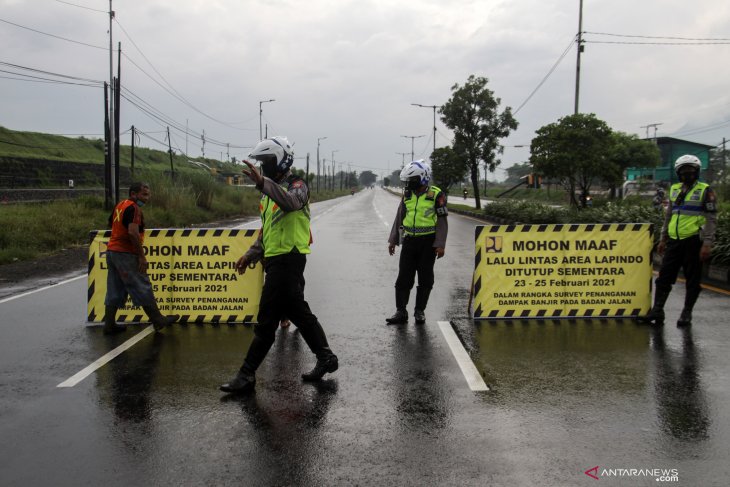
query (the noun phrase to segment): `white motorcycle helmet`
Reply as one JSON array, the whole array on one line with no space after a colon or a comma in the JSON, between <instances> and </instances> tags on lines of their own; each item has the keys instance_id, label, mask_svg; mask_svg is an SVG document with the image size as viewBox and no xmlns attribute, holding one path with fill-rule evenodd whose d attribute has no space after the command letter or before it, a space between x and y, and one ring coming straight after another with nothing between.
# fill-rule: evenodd
<instances>
[{"instance_id":1,"label":"white motorcycle helmet","mask_svg":"<svg viewBox=\"0 0 730 487\"><path fill-rule=\"evenodd\" d=\"M678 158L675 162L674 167L677 174L681 168L688 165L695 167L698 172L701 170L701 162L696 156L692 155L683 155Z\"/></svg>"},{"instance_id":2,"label":"white motorcycle helmet","mask_svg":"<svg viewBox=\"0 0 730 487\"><path fill-rule=\"evenodd\" d=\"M400 174L400 180L406 183L414 181L418 178L419 186L423 186L428 185L431 179L431 170L429 165L422 160L417 160L411 162L403 168Z\"/></svg>"},{"instance_id":3,"label":"white motorcycle helmet","mask_svg":"<svg viewBox=\"0 0 730 487\"><path fill-rule=\"evenodd\" d=\"M273 179L278 176L286 173L292 165L294 156L293 149L287 138L282 136L270 137L259 142L250 153L249 157L253 158L261 162L262 170L265 176Z\"/></svg>"},{"instance_id":4,"label":"white motorcycle helmet","mask_svg":"<svg viewBox=\"0 0 730 487\"><path fill-rule=\"evenodd\" d=\"M691 184L699 178L701 167L701 161L695 156L690 154L681 156L675 161L674 168L679 180L686 184ZM695 169L694 174L683 171L685 174L684 178L680 173L682 169L687 167L689 166Z\"/></svg>"}]
</instances>

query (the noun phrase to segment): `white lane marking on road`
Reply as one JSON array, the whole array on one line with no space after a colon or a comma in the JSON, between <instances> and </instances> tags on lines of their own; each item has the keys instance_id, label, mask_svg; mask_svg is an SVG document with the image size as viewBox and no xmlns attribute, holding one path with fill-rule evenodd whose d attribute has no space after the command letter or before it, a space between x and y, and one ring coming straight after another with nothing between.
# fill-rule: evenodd
<instances>
[{"instance_id":1,"label":"white lane marking on road","mask_svg":"<svg viewBox=\"0 0 730 487\"><path fill-rule=\"evenodd\" d=\"M326 210L322 212L311 218L312 223L328 213L334 210L337 206L338 205L333 205L335 206L332 206Z\"/></svg>"},{"instance_id":2,"label":"white lane marking on road","mask_svg":"<svg viewBox=\"0 0 730 487\"><path fill-rule=\"evenodd\" d=\"M438 325L462 372L469 386L472 391L488 391L490 390L479 373L471 359L453 330L450 323L446 321L439 321Z\"/></svg>"},{"instance_id":3,"label":"white lane marking on road","mask_svg":"<svg viewBox=\"0 0 730 487\"><path fill-rule=\"evenodd\" d=\"M125 342L121 345L98 359L74 375L56 386L59 388L66 388L73 387L97 370L134 345L149 335L154 332L152 326L149 326Z\"/></svg>"},{"instance_id":4,"label":"white lane marking on road","mask_svg":"<svg viewBox=\"0 0 730 487\"><path fill-rule=\"evenodd\" d=\"M54 284L23 293L0 300L0 304L16 299L17 299L39 292L58 286L66 284L87 277L87 274L82 274L82 275L59 282Z\"/></svg>"},{"instance_id":5,"label":"white lane marking on road","mask_svg":"<svg viewBox=\"0 0 730 487\"><path fill-rule=\"evenodd\" d=\"M386 220L378 209L375 202L375 196L372 201L372 205L376 213L381 220L388 229L389 226L387 220Z\"/></svg>"}]
</instances>

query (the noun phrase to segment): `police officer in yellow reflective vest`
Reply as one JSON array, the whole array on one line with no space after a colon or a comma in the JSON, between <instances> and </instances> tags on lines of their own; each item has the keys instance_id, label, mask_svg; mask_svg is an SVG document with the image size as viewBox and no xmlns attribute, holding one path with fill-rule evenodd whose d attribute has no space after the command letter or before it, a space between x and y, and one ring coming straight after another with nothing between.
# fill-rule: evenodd
<instances>
[{"instance_id":1,"label":"police officer in yellow reflective vest","mask_svg":"<svg viewBox=\"0 0 730 487\"><path fill-rule=\"evenodd\" d=\"M446 197L439 187L430 185L431 173L430 167L422 160L410 162L402 171L400 177L406 186L403 198L399 206L389 237L389 252L392 256L400 240L400 228L404 233L399 263L399 272L395 285L396 313L385 321L390 324L403 324L408 322L408 313L406 309L417 272L418 282L414 312L414 319L417 324L425 323L425 310L434 281L433 269L436 258L443 258L448 230Z\"/></svg>"},{"instance_id":2,"label":"police officer in yellow reflective vest","mask_svg":"<svg viewBox=\"0 0 730 487\"><path fill-rule=\"evenodd\" d=\"M702 162L694 155L683 155L675 161L675 170L680 182L671 186L668 205L657 250L660 254L664 254L660 271L655 283L656 287L654 304L647 316L640 319L641 321L662 325L665 317L664 306L681 268L686 279L686 290L684 306L676 326L683 327L691 325L693 308L701 290L701 280L702 262L710 257L716 226L716 196L708 184L698 181Z\"/></svg>"},{"instance_id":3,"label":"police officer in yellow reflective vest","mask_svg":"<svg viewBox=\"0 0 730 487\"><path fill-rule=\"evenodd\" d=\"M276 137L258 142L249 156L261 162L262 175L249 161L243 161L249 167L244 172L262 193L260 207L262 226L258 241L235 263L239 274L243 274L249 265L263 260L266 275L259 306L258 322L254 329L254 337L244 361L237 374L230 382L219 386L222 391L232 393L244 393L253 391L255 387L255 373L273 344L280 320L285 317L290 319L299 329L301 335L317 359L314 369L302 375L304 381L318 381L326 374L338 370L338 359L330 348L323 329L303 297L304 279L303 274L311 241L308 187L302 179L291 174L290 169L293 162L293 150L287 139L283 137Z\"/></svg>"}]
</instances>

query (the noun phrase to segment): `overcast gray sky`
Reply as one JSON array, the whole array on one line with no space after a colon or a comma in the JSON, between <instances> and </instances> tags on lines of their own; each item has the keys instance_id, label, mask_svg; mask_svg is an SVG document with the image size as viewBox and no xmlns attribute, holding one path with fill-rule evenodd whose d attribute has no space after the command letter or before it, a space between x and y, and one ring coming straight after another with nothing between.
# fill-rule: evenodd
<instances>
[{"instance_id":1,"label":"overcast gray sky","mask_svg":"<svg viewBox=\"0 0 730 487\"><path fill-rule=\"evenodd\" d=\"M114 0L113 43L122 42L122 84L129 98L139 97L178 126L207 136L206 156L225 159L227 149L213 142L231 143L230 154L240 159L259 138L259 100L277 100L263 105L263 120L269 135L287 135L299 156L311 155L311 163L316 163L317 139L321 137L320 157L350 163L353 170L372 169L380 174L400 167L404 152L411 153L411 136L425 135L414 140L415 158L428 157L433 147L433 111L410 104L441 105L449 99L454 83L463 84L471 74L485 77L504 107L520 108L568 48L567 54L531 99L515 114L520 128L504 142L503 168L528 159L530 149L509 146L529 144L536 129L573 112L576 62L575 37L578 30L579 0L174 0ZM661 123L656 133L715 145L730 137L730 1L714 0L584 0L583 21L585 51L582 60L580 111L594 113L614 129L646 136L645 124ZM98 81L109 80L108 0L0 0L0 62ZM17 80L18 73L50 77L2 64L0 75L0 125L12 129L64 134L101 134L103 130L103 97L101 88ZM121 128L126 131L132 125L162 142L166 125L123 99ZM436 147L450 145L451 132L437 119ZM201 155L201 138L191 135L187 142L189 155ZM687 43L686 39L720 39L695 45L629 44L638 42ZM185 151L185 133L172 129L173 146ZM163 149L152 139L143 136L141 144ZM489 178L504 178L500 170ZM129 144L128 134L122 136L122 143Z\"/></svg>"}]
</instances>

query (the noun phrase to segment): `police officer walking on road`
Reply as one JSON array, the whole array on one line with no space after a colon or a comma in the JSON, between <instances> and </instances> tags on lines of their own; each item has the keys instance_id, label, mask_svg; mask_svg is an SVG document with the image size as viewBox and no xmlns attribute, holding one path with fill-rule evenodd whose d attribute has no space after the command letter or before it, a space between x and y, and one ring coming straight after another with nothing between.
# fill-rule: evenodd
<instances>
[{"instance_id":1,"label":"police officer walking on road","mask_svg":"<svg viewBox=\"0 0 730 487\"><path fill-rule=\"evenodd\" d=\"M260 208L262 227L259 238L236 263L236 270L242 275L248 266L263 260L266 275L260 300L257 324L254 329L254 337L244 361L237 374L230 382L220 386L220 390L230 393L244 393L253 391L255 387L255 373L275 341L275 335L281 319L288 318L295 324L312 352L316 355L317 361L313 370L302 375L304 381L318 381L327 373L332 373L338 369L338 359L329 347L325 333L316 316L312 313L303 293L304 281L303 274L311 243L309 202L309 191L305 181L289 172L293 162L293 149L285 137L274 137L259 142L248 156L261 162L261 173L250 161L243 160L248 167L244 172L262 193Z\"/></svg>"},{"instance_id":2,"label":"police officer walking on road","mask_svg":"<svg viewBox=\"0 0 730 487\"><path fill-rule=\"evenodd\" d=\"M678 275L682 267L686 280L686 290L684 307L676 326L683 327L691 325L693 308L701 290L701 282L702 261L709 259L714 238L716 223L716 196L708 184L698 181L702 162L694 155L683 155L675 161L675 170L680 182L670 186L669 205L666 211L660 239L657 248L658 254L664 254L659 274L655 282L656 289L653 308L639 321L662 325L665 317L664 306Z\"/></svg>"},{"instance_id":3,"label":"police officer walking on road","mask_svg":"<svg viewBox=\"0 0 730 487\"><path fill-rule=\"evenodd\" d=\"M389 237L389 254L394 256L395 248L399 243L401 226L404 235L399 264L399 272L395 285L396 313L385 321L390 324L403 324L408 322L408 313L406 309L417 272L418 278L414 316L416 324L425 324L425 311L434 280L433 268L436 259L444 256L448 230L446 197L439 187L430 185L431 173L430 167L421 160L410 162L401 172L400 178L406 185Z\"/></svg>"},{"instance_id":4,"label":"police officer walking on road","mask_svg":"<svg viewBox=\"0 0 730 487\"><path fill-rule=\"evenodd\" d=\"M135 182L130 185L128 198L119 203L114 209L109 218L109 225L111 229L111 236L107 246L107 287L105 299L105 314L103 332L108 335L125 331L126 326L115 322L117 309L124 306L129 294L135 306L141 306L158 332L168 325L178 320L180 315L163 316L158 308L147 271L148 265L143 249L144 235L144 218L141 208L149 201L151 194L149 186L143 183Z\"/></svg>"}]
</instances>

